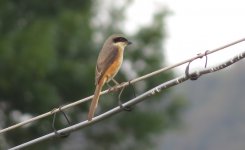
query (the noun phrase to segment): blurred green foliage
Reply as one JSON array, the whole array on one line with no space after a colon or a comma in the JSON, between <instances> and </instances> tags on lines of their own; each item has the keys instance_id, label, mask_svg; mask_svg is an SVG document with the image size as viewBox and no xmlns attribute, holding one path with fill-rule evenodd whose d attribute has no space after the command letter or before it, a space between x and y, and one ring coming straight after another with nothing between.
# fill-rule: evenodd
<instances>
[{"instance_id":1,"label":"blurred green foliage","mask_svg":"<svg viewBox=\"0 0 245 150\"><path fill-rule=\"evenodd\" d=\"M125 22L124 14L127 7L131 3L127 3L120 7L110 7L106 12L106 16L110 18L105 24L99 16L100 12L100 5L103 2L84 0L80 1L56 0L51 1L45 0L29 0L25 1L15 0L0 0L0 102L6 106L2 110L6 117L2 121L5 127L16 123L11 114L16 110L24 114L37 115L49 111L53 108L82 98L92 94L94 89L94 69L99 49L106 38L112 33L123 33L121 25ZM162 101L164 96L161 94L137 106L133 112L120 114L96 125L76 132L84 132L86 142L83 142L85 149L114 149L117 144L125 142L125 146L115 148L118 149L147 149L153 146L150 137L153 133L160 133L170 126L169 121L178 119L175 117L171 118L177 114L181 107L176 107L175 101L167 106L172 109L163 109L154 105ZM165 37L164 18L168 13L164 11L155 14L152 24L140 28L135 34L128 37L134 43L130 49L125 52L125 60L129 61L137 76L150 72L162 66L164 62L163 47L163 41ZM51 131L50 118L38 122L26 128L19 129L6 133L5 140L10 147L27 141ZM164 73L135 85L137 94L172 77L172 73ZM87 113L88 103L81 106L75 107L69 111L69 115L74 123L86 119L80 117ZM51 140L36 145L29 149L62 149L61 141ZM99 103L103 111L113 107L117 105L116 98L116 94L101 97L101 99L109 99ZM123 71L116 77L120 82L128 80L127 75L132 73ZM132 97L132 90L126 89L123 95L125 99ZM62 127L62 119L57 121L58 127ZM127 139L134 139L134 141L127 145ZM98 35L104 38L96 41Z\"/></svg>"}]
</instances>

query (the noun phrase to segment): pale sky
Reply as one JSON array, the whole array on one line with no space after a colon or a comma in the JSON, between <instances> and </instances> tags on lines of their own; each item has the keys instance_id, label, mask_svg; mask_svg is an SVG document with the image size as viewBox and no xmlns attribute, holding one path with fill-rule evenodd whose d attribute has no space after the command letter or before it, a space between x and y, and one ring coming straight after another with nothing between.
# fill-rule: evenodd
<instances>
[{"instance_id":1,"label":"pale sky","mask_svg":"<svg viewBox=\"0 0 245 150\"><path fill-rule=\"evenodd\" d=\"M129 32L136 30L138 25L150 23L151 19L151 15L154 10L159 10L163 6L168 8L174 13L166 19L168 36L166 44L164 46L166 50L165 54L168 64L172 64L186 59L206 50L210 50L219 47L223 45L245 37L245 2L240 0L234 0L230 1L226 0L222 1L218 0L204 0L206 1L188 0L183 1L181 0L136 0L128 11L128 19L129 21L126 27ZM245 42L219 53L210 55L208 64L211 66L234 56L245 50ZM191 66L199 67L203 67L203 60L201 64L197 62ZM180 70L183 70L183 66Z\"/></svg>"}]
</instances>

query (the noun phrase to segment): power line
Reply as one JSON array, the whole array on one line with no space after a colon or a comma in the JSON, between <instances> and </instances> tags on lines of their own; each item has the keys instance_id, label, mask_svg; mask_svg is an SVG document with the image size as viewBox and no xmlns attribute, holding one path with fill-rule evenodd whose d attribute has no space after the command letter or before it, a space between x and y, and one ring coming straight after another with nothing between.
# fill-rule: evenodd
<instances>
[{"instance_id":1,"label":"power line","mask_svg":"<svg viewBox=\"0 0 245 150\"><path fill-rule=\"evenodd\" d=\"M162 89L168 88L181 83L189 79L193 79L192 77L198 78L199 77L204 74L211 73L224 68L240 60L245 57L245 52L222 64L208 69L204 69L190 74L188 70L189 70L189 65L192 61L205 56L206 58L206 63L207 61L207 55L211 54L218 51L223 50L226 48L245 41L245 37L241 39L233 42L217 48L208 51L208 50L203 53L175 64L155 71L127 82L125 82L114 88L116 89L120 89L125 87L129 85L148 78L155 75L182 65L188 63L189 63L186 69L186 75L181 77L179 77L161 84L146 92L140 95L135 98L130 100L126 103L123 105L128 106L133 105L143 100L145 97L154 95L155 94L161 92ZM0 129L0 134L17 128L29 123L33 122L54 114L58 112L85 102L93 98L93 94L92 96L87 97L59 108L60 109L56 108L50 111L25 121L6 128L1 130ZM92 122L84 121L80 123L79 123L58 131L60 133L68 133L79 129L87 126L104 119L121 111L120 107L117 107L111 110L110 110L105 113L94 118ZM25 147L33 144L50 138L51 137L55 136L55 133L51 133L44 136L31 141L25 143L11 149L17 149ZM101 93L101 94L105 94L113 91L114 90L106 90Z\"/></svg>"},{"instance_id":2,"label":"power line","mask_svg":"<svg viewBox=\"0 0 245 150\"><path fill-rule=\"evenodd\" d=\"M223 69L235 63L244 58L245 58L245 50L244 52L223 63L219 65L214 66L214 67L202 69L189 74L188 76L184 75L181 76L163 83L153 88L134 98L123 104L123 106L130 106L140 102L146 99L146 98L154 95L161 92L164 89L166 89L184 82L185 81L190 80L192 76L199 77L206 74L215 72ZM94 117L92 121L84 121L58 131L59 134L66 134L91 125L95 123L103 120L124 110L118 106L98 116ZM27 142L12 148L9 150L15 150L27 147L34 144L51 138L57 135L53 132L43 136Z\"/></svg>"},{"instance_id":3,"label":"power line","mask_svg":"<svg viewBox=\"0 0 245 150\"><path fill-rule=\"evenodd\" d=\"M175 68L184 64L192 61L196 59L201 58L208 55L218 51L223 50L234 45L245 41L245 38L243 38L238 40L214 49L212 50L204 51L206 52L202 54L198 54L198 55L180 62L170 66L166 67L160 69L150 73L137 78L132 80L128 82L123 82L125 83L119 84L121 85L115 88L120 89L129 85L145 79L150 77L161 73L168 70ZM0 130L0 134L14 129L18 128L22 126L33 122L49 116L54 114L58 112L85 102L93 98L93 95L90 96L63 106L59 108L54 108L54 109L50 111L40 115L27 120L11 126ZM101 95L112 92L114 90L108 90L108 89L102 92L101 91Z\"/></svg>"}]
</instances>

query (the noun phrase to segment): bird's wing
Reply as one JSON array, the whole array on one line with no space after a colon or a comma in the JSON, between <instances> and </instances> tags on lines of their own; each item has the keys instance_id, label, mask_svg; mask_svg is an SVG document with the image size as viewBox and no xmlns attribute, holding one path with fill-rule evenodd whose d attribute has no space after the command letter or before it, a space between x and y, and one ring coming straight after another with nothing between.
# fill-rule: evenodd
<instances>
[{"instance_id":1,"label":"bird's wing","mask_svg":"<svg viewBox=\"0 0 245 150\"><path fill-rule=\"evenodd\" d=\"M105 54L101 57L104 59L101 59L100 55L97 61L97 64L95 74L95 85L97 85L100 80L103 76L105 72L115 60L118 56L119 52L117 47L113 46L111 51L107 50L110 51L106 53L102 53Z\"/></svg>"}]
</instances>

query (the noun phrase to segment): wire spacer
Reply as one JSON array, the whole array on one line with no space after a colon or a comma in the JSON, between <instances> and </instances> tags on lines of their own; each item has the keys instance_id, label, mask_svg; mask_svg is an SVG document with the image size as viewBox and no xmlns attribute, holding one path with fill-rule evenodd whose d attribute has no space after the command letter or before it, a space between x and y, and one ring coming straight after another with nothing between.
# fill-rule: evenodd
<instances>
[{"instance_id":1,"label":"wire spacer","mask_svg":"<svg viewBox=\"0 0 245 150\"><path fill-rule=\"evenodd\" d=\"M52 123L52 127L56 136L62 138L64 138L69 136L69 134L63 133L58 133L58 132L55 126L56 116L57 112L55 112L53 118ZM71 124L66 114L61 108L62 107L59 107L59 111L62 113L66 120L68 124L68 125L72 125ZM50 112L52 113L55 109L54 109Z\"/></svg>"}]
</instances>

